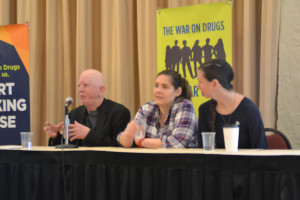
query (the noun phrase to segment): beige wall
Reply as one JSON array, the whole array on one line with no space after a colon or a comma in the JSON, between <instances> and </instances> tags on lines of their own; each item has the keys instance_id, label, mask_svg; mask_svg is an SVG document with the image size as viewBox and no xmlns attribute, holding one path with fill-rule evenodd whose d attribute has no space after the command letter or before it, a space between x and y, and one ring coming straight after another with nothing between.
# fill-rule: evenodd
<instances>
[{"instance_id":1,"label":"beige wall","mask_svg":"<svg viewBox=\"0 0 300 200\"><path fill-rule=\"evenodd\" d=\"M281 22L279 46L279 56L278 79L278 106L277 104L278 114L277 129L283 132L289 139L291 143L293 149L300 149L300 130L299 132L300 124L300 0L281 0Z\"/></svg>"}]
</instances>

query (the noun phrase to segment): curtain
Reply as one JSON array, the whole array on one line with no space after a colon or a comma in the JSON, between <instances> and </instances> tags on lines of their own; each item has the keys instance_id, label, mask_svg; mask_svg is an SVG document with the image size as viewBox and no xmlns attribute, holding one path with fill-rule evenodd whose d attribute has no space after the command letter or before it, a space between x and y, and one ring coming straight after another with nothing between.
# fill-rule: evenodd
<instances>
[{"instance_id":1,"label":"curtain","mask_svg":"<svg viewBox=\"0 0 300 200\"><path fill-rule=\"evenodd\" d=\"M30 88L31 110L31 128L35 135L34 145L46 145L48 139L43 130L44 122L58 123L63 120L64 99L69 96L73 97L75 102L70 109L81 104L76 92L78 77L83 70L90 68L98 69L104 74L106 85L106 97L128 107L133 117L140 106L145 102L153 99L153 88L156 75L156 10L166 8L224 1L224 0L88 0L0 0L0 25L19 24L29 21L30 59ZM277 118L276 111L279 23L280 0L261 1L257 0L233 0L233 67L235 74L234 87L236 91L241 93L253 100L259 107L266 127L274 127Z\"/></svg>"}]
</instances>

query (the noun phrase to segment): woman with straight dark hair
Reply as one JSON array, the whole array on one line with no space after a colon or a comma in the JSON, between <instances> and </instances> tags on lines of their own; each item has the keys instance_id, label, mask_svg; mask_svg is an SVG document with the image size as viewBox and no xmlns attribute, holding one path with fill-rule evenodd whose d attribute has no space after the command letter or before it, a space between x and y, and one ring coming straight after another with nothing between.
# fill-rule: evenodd
<instances>
[{"instance_id":1,"label":"woman with straight dark hair","mask_svg":"<svg viewBox=\"0 0 300 200\"><path fill-rule=\"evenodd\" d=\"M232 68L226 61L219 59L215 59L206 63L199 68L197 77L198 81L198 88L206 98L213 98L199 107L199 118L198 123L199 133L210 131L216 132L215 140L216 144L216 148L224 148L223 125L236 124L239 126L239 141L238 148L261 148L266 149L268 148L264 131L264 127L259 110L255 104L248 98L234 91L231 82L233 81L234 75ZM198 145L202 148L202 139L199 135Z\"/></svg>"},{"instance_id":2,"label":"woman with straight dark hair","mask_svg":"<svg viewBox=\"0 0 300 200\"><path fill-rule=\"evenodd\" d=\"M197 131L198 133L197 119L193 105L190 100L192 95L187 81L176 72L172 70L164 70L157 75L153 92L154 96L154 102L148 102L142 106L136 114L135 119L128 124L125 130L118 135L118 140L121 145L125 147L130 147L135 143L138 147L153 148L197 148ZM142 123L145 129L145 135L138 134Z\"/></svg>"}]
</instances>

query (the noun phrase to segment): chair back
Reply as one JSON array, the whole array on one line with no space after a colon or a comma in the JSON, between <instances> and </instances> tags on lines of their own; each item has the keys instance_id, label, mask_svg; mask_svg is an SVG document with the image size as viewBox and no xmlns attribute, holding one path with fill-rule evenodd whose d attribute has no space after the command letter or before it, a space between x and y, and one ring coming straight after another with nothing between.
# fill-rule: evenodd
<instances>
[{"instance_id":1,"label":"chair back","mask_svg":"<svg viewBox=\"0 0 300 200\"><path fill-rule=\"evenodd\" d=\"M265 133L267 132L271 132L274 134L268 135L266 133L266 137L269 149L292 149L291 145L287 137L281 132L275 129L269 128L265 128Z\"/></svg>"}]
</instances>

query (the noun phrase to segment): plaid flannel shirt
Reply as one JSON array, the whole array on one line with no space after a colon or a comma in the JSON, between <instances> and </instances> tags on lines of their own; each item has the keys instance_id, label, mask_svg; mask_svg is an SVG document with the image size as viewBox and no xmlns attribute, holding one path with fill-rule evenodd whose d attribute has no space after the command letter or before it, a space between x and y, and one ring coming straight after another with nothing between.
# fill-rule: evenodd
<instances>
[{"instance_id":1,"label":"plaid flannel shirt","mask_svg":"<svg viewBox=\"0 0 300 200\"><path fill-rule=\"evenodd\" d=\"M135 120L138 121L142 120L146 122L146 129L145 138L161 138L162 143L162 147L167 148L197 148L198 126L197 118L196 116L194 107L191 101L184 99L180 98L175 100L169 111L167 118L162 127L160 127L159 118L159 107L153 102L147 102L140 108L135 117Z\"/></svg>"}]
</instances>

